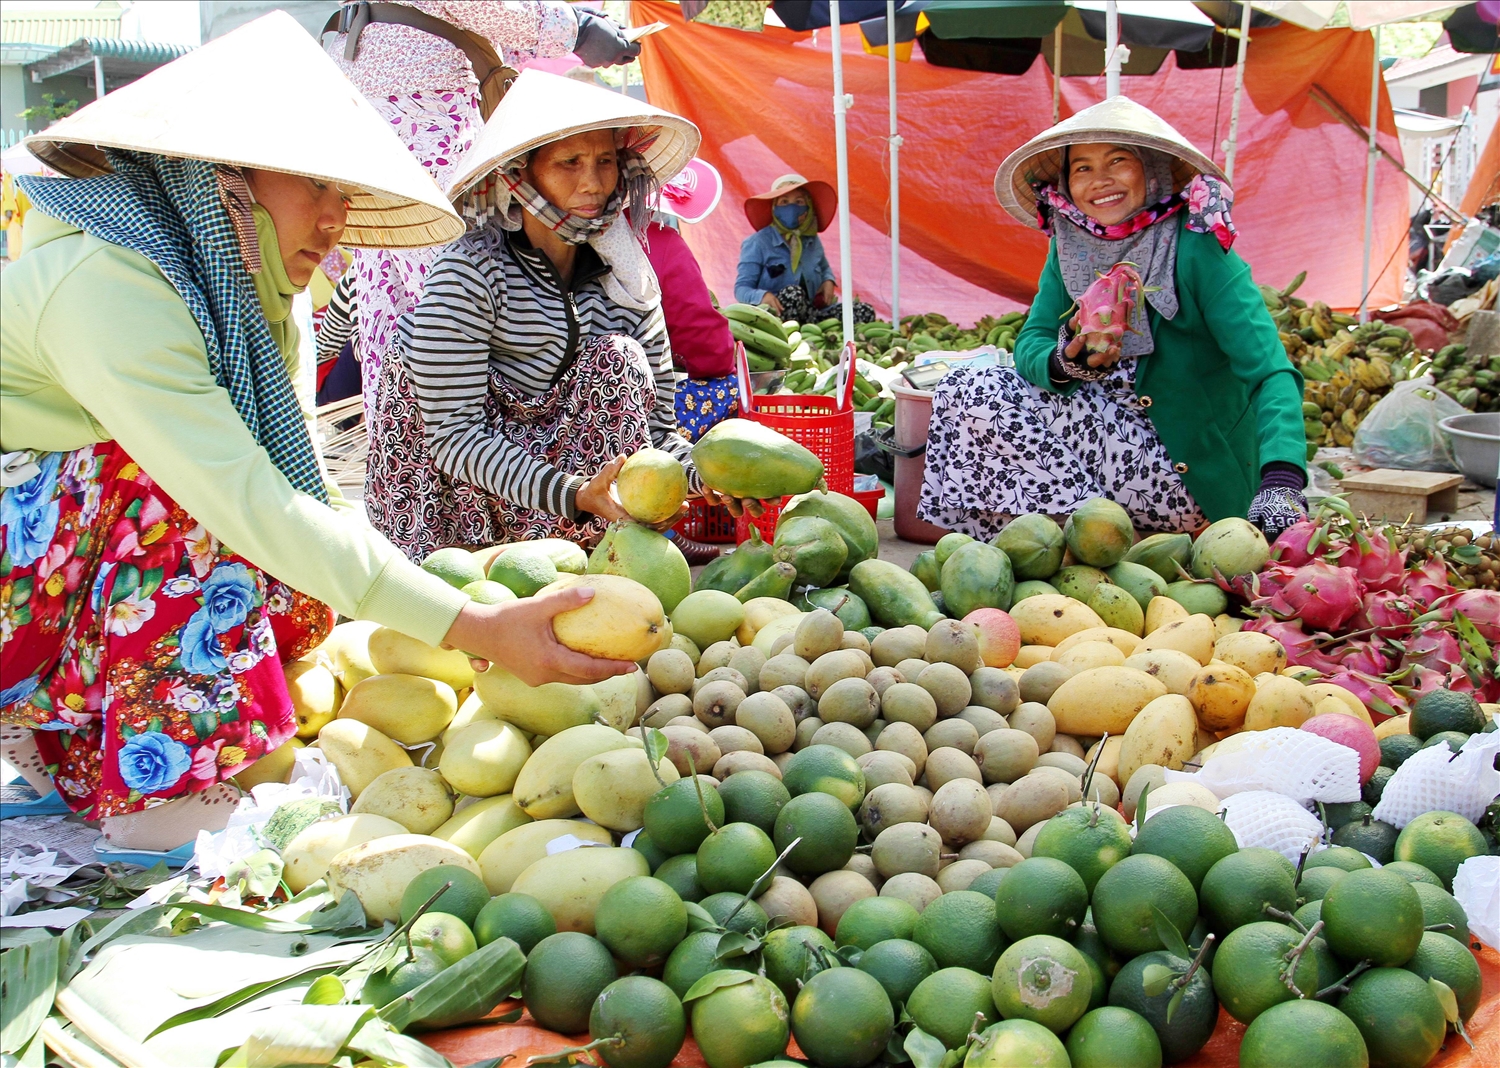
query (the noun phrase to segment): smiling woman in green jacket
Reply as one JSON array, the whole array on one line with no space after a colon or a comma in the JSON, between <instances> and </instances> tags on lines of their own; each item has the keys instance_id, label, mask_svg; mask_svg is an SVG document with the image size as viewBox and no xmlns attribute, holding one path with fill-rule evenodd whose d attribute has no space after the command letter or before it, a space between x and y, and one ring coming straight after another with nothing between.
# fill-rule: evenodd
<instances>
[{"instance_id":1,"label":"smiling woman in green jacket","mask_svg":"<svg viewBox=\"0 0 1500 1068\"><path fill-rule=\"evenodd\" d=\"M1248 517L1271 539L1305 513L1305 436L1301 418L1302 377L1288 360L1246 263L1230 249L1236 234L1229 216L1231 193L1214 165L1159 117L1123 96L1084 110L1011 154L996 173L996 193L1006 210L1053 237L1034 302L1015 348L1015 369L991 367L949 374L935 391L919 516L942 527L989 539L1013 516L1031 511L1064 516L1091 497L1109 497L1126 508L1139 530L1188 531L1227 516ZM1142 280L1126 323L1115 319L1113 336L1076 305L1096 279L1127 263Z\"/></svg>"},{"instance_id":2,"label":"smiling woman in green jacket","mask_svg":"<svg viewBox=\"0 0 1500 1068\"><path fill-rule=\"evenodd\" d=\"M24 748L16 732L33 732L39 760L71 808L95 820L226 797L224 781L291 738L296 724L282 666L320 644L338 611L501 663L528 682L594 681L633 667L582 656L556 643L550 617L586 602L589 595L485 606L412 564L343 500L322 471L297 377L297 332L289 316L292 298L335 244L415 246L455 238L463 227L434 184L299 27L279 12L257 21L96 102L27 143L66 178L23 179L31 199L26 252L0 279L0 476L0 713L8 754ZM262 77L267 55L276 57L276 78Z\"/></svg>"}]
</instances>

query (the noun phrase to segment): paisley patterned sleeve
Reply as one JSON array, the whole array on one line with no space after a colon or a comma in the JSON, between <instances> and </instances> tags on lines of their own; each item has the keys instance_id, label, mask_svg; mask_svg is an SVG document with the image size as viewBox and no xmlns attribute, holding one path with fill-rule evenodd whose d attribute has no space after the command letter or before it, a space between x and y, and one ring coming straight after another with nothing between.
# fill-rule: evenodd
<instances>
[{"instance_id":1,"label":"paisley patterned sleeve","mask_svg":"<svg viewBox=\"0 0 1500 1068\"><path fill-rule=\"evenodd\" d=\"M518 68L533 60L562 56L571 51L577 39L578 22L570 4L548 0L444 0L440 17L463 29L484 37L491 43L507 65Z\"/></svg>"}]
</instances>

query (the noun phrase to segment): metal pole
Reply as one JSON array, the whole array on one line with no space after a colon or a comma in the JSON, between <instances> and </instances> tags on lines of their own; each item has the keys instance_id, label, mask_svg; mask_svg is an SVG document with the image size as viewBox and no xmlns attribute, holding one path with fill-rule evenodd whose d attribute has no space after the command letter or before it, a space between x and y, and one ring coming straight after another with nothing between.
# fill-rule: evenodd
<instances>
[{"instance_id":1,"label":"metal pole","mask_svg":"<svg viewBox=\"0 0 1500 1068\"><path fill-rule=\"evenodd\" d=\"M1234 176L1234 171L1241 104L1242 100L1252 9L1248 0L1242 0L1241 6L1242 12L1234 92L1229 137L1227 142L1225 158L1225 174L1232 184Z\"/></svg>"},{"instance_id":2,"label":"metal pole","mask_svg":"<svg viewBox=\"0 0 1500 1068\"><path fill-rule=\"evenodd\" d=\"M1062 32L1060 23L1054 30L1053 69L1053 122L1055 126L1060 120L1060 103L1062 48Z\"/></svg>"},{"instance_id":3,"label":"metal pole","mask_svg":"<svg viewBox=\"0 0 1500 1068\"><path fill-rule=\"evenodd\" d=\"M897 97L897 78L895 0L887 0L886 7L888 68L890 175L891 306L891 322L897 326L900 322L900 218L899 151L903 142L898 132Z\"/></svg>"},{"instance_id":4,"label":"metal pole","mask_svg":"<svg viewBox=\"0 0 1500 1068\"><path fill-rule=\"evenodd\" d=\"M1378 155L1378 103L1381 78L1380 50L1381 38L1381 27L1377 25L1373 31L1373 58L1366 177L1366 188L1363 259L1361 281L1361 297L1358 314L1360 322L1368 321L1368 296L1370 289L1370 275L1374 226L1376 166Z\"/></svg>"},{"instance_id":5,"label":"metal pole","mask_svg":"<svg viewBox=\"0 0 1500 1068\"><path fill-rule=\"evenodd\" d=\"M1114 98L1120 94L1120 71L1118 10L1116 0L1107 0L1106 11L1106 98Z\"/></svg>"},{"instance_id":6,"label":"metal pole","mask_svg":"<svg viewBox=\"0 0 1500 1068\"><path fill-rule=\"evenodd\" d=\"M847 145L846 112L853 99L844 94L842 55L842 39L839 0L830 0L829 6L832 49L834 90L833 99L835 125L837 182L840 248L840 270L842 290L842 314L843 338L847 342L854 338L851 234Z\"/></svg>"},{"instance_id":7,"label":"metal pole","mask_svg":"<svg viewBox=\"0 0 1500 1068\"><path fill-rule=\"evenodd\" d=\"M96 99L101 99L106 95L106 91L104 71L101 57L96 54L93 58L93 62L96 86Z\"/></svg>"}]
</instances>

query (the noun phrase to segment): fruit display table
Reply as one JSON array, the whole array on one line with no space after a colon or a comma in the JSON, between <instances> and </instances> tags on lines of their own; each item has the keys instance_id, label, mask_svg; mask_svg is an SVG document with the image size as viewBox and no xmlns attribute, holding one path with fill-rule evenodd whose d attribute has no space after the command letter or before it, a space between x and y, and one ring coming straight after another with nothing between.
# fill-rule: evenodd
<instances>
[{"instance_id":1,"label":"fruit display table","mask_svg":"<svg viewBox=\"0 0 1500 1068\"><path fill-rule=\"evenodd\" d=\"M423 1035L424 1042L456 1064L469 1064L510 1056L522 1067L529 1058L546 1058L588 1042L588 1035L563 1036L538 1027L527 1012L517 1022L505 1024L479 1024ZM1487 1068L1500 1063L1500 952L1484 946L1477 953L1483 978L1483 1001L1467 1026L1475 1047L1472 1051L1457 1037L1450 1034L1445 1047L1426 1068ZM1219 1024L1207 1045L1194 1056L1180 1063L1181 1068L1236 1068L1241 1039L1246 1028L1221 1009ZM690 1035L673 1063L673 1068L706 1068L706 1063ZM511 1002L499 1006L494 1013L497 1018L515 1010L521 1003ZM787 1051L788 1057L802 1058L794 1040Z\"/></svg>"}]
</instances>

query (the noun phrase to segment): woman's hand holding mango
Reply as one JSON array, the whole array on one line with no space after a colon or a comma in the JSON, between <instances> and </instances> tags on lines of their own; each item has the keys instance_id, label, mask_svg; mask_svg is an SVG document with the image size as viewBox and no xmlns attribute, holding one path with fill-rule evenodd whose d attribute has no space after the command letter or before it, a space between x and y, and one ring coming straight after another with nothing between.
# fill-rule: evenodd
<instances>
[{"instance_id":1,"label":"woman's hand holding mango","mask_svg":"<svg viewBox=\"0 0 1500 1068\"><path fill-rule=\"evenodd\" d=\"M490 663L497 663L530 686L553 682L581 685L603 680L636 669L633 663L593 658L560 645L553 632L552 620L556 615L582 607L595 595L591 589L577 587L536 594L529 598L492 605L471 602L463 608L446 636L445 646L466 650L478 671L487 669Z\"/></svg>"}]
</instances>

